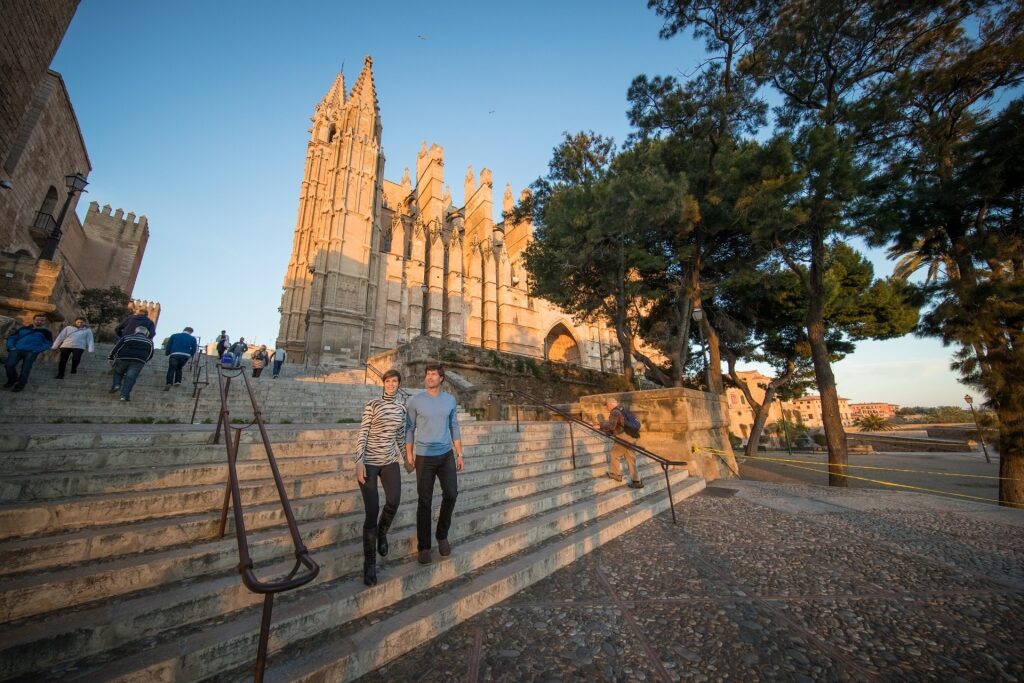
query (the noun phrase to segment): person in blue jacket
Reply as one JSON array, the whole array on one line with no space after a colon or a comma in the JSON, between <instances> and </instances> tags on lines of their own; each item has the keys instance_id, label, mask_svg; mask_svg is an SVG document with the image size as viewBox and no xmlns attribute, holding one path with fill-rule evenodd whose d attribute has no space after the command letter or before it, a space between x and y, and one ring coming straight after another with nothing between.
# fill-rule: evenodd
<instances>
[{"instance_id":1,"label":"person in blue jacket","mask_svg":"<svg viewBox=\"0 0 1024 683\"><path fill-rule=\"evenodd\" d=\"M6 345L8 352L5 368L7 379L4 388L12 388L15 393L23 390L28 380L34 362L38 354L51 348L53 341L52 331L47 326L48 321L46 315L39 314L34 317L32 326L22 326L7 338ZM16 368L21 362L21 369L20 374Z\"/></svg>"},{"instance_id":2,"label":"person in blue jacket","mask_svg":"<svg viewBox=\"0 0 1024 683\"><path fill-rule=\"evenodd\" d=\"M166 378L166 384L164 390L168 391L171 387L180 385L182 381L182 372L184 367L192 357L196 354L198 346L196 338L192 335L193 327L185 327L183 331L170 336L165 348L165 355L169 357Z\"/></svg>"}]
</instances>

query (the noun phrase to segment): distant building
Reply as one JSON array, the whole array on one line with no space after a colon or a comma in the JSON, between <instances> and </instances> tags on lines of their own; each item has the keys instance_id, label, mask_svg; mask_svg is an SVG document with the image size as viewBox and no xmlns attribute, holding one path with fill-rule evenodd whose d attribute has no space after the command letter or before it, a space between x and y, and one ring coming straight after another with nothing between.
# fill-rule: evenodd
<instances>
[{"instance_id":1,"label":"distant building","mask_svg":"<svg viewBox=\"0 0 1024 683\"><path fill-rule=\"evenodd\" d=\"M872 414L885 418L890 418L895 416L900 406L896 404L876 402L870 402L866 403L856 403L850 404L850 408L854 421L863 417Z\"/></svg>"},{"instance_id":2,"label":"distant building","mask_svg":"<svg viewBox=\"0 0 1024 683\"><path fill-rule=\"evenodd\" d=\"M729 415L729 427L732 434L745 440L749 437L751 428L754 422L754 412L742 391L734 387L727 387L726 392ZM738 371L737 375L746 383L752 395L753 399L759 403L764 400L766 386L772 379L755 370L751 371ZM765 424L769 425L778 421L783 413L778 401L773 401Z\"/></svg>"},{"instance_id":3,"label":"distant building","mask_svg":"<svg viewBox=\"0 0 1024 683\"><path fill-rule=\"evenodd\" d=\"M820 395L811 395L795 399L786 403L787 415L792 408L795 420L810 428L819 428L823 427ZM841 397L838 399L840 415L843 426L851 426L855 421L848 400Z\"/></svg>"}]
</instances>

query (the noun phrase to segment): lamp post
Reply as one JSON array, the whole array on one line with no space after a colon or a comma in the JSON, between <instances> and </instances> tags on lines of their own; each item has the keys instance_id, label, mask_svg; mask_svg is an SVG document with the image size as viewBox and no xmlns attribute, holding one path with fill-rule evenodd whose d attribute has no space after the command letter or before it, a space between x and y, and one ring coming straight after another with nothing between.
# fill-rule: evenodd
<instances>
[{"instance_id":1,"label":"lamp post","mask_svg":"<svg viewBox=\"0 0 1024 683\"><path fill-rule=\"evenodd\" d=\"M41 254L40 259L53 261L62 235L61 226L68 210L72 199L78 193L83 192L88 183L85 177L80 172L65 176L65 180L68 190L68 194L58 217L56 223L45 244Z\"/></svg>"},{"instance_id":2,"label":"lamp post","mask_svg":"<svg viewBox=\"0 0 1024 683\"><path fill-rule=\"evenodd\" d=\"M985 458L987 463L991 463L980 425L979 426L977 416L973 404L973 398L968 394L964 396L965 402L969 405L976 428L980 444L981 444Z\"/></svg>"},{"instance_id":3,"label":"lamp post","mask_svg":"<svg viewBox=\"0 0 1024 683\"><path fill-rule=\"evenodd\" d=\"M706 352L706 348L705 339L701 323L704 318L703 308L695 307L692 312L692 317L697 325L701 341L702 359L704 364L706 388L711 392L710 370Z\"/></svg>"},{"instance_id":4,"label":"lamp post","mask_svg":"<svg viewBox=\"0 0 1024 683\"><path fill-rule=\"evenodd\" d=\"M782 426L785 437L786 444L789 455L793 455L790 437L789 438L788 426L781 397L777 397L780 410L780 422Z\"/></svg>"}]
</instances>

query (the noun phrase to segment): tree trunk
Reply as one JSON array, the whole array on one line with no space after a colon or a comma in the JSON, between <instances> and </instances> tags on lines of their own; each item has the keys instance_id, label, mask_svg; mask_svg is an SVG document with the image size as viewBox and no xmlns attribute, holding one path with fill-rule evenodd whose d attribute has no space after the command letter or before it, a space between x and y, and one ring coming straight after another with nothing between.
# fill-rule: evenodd
<instances>
[{"instance_id":1,"label":"tree trunk","mask_svg":"<svg viewBox=\"0 0 1024 683\"><path fill-rule=\"evenodd\" d=\"M719 337L716 330L710 323L706 313L702 324L706 340L708 351L708 373L709 391L717 395L721 396L725 394L724 382L723 383L721 368L721 354L720 350Z\"/></svg>"},{"instance_id":2,"label":"tree trunk","mask_svg":"<svg viewBox=\"0 0 1024 683\"><path fill-rule=\"evenodd\" d=\"M999 494L1000 505L1021 509L1024 509L1024 418L1020 411L1004 410L997 410L1000 426L998 445L1000 461L999 473L1000 477Z\"/></svg>"},{"instance_id":3,"label":"tree trunk","mask_svg":"<svg viewBox=\"0 0 1024 683\"><path fill-rule=\"evenodd\" d=\"M834 375L831 368L831 360L827 346L824 320L825 292L824 280L825 258L824 241L819 231L812 235L811 258L807 281L808 291L808 310L805 318L815 375L821 406L822 420L828 452L830 486L845 487L849 485L847 475L848 455L846 437L839 409L838 395Z\"/></svg>"}]
</instances>

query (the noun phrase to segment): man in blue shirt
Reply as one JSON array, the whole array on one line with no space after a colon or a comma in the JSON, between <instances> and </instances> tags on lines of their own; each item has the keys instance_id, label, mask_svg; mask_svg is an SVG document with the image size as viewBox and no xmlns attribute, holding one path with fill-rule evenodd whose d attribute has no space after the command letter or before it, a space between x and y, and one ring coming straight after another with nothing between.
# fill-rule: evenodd
<instances>
[{"instance_id":1,"label":"man in blue shirt","mask_svg":"<svg viewBox=\"0 0 1024 683\"><path fill-rule=\"evenodd\" d=\"M457 405L454 397L440 389L444 379L444 368L440 365L431 364L426 366L424 383L426 390L410 398L407 403L406 456L407 467L416 469L418 498L417 525L418 561L422 564L431 563L431 506L435 477L441 481L442 499L436 530L439 552L443 557L451 554L448 536L452 514L458 493L457 472L464 468L463 449L457 415Z\"/></svg>"},{"instance_id":2,"label":"man in blue shirt","mask_svg":"<svg viewBox=\"0 0 1024 683\"><path fill-rule=\"evenodd\" d=\"M7 338L6 345L8 355L5 365L7 380L4 385L5 389L13 388L14 393L22 391L26 385L34 362L39 353L50 349L53 342L52 332L47 328L48 318L43 314L34 315L32 326L22 326ZM17 367L20 362L21 370L19 375Z\"/></svg>"},{"instance_id":3,"label":"man in blue shirt","mask_svg":"<svg viewBox=\"0 0 1024 683\"><path fill-rule=\"evenodd\" d=\"M169 391L171 387L180 385L182 381L183 368L197 352L197 340L192 334L194 329L186 326L183 331L170 336L166 345L165 354L169 357L166 378L165 391Z\"/></svg>"}]
</instances>

